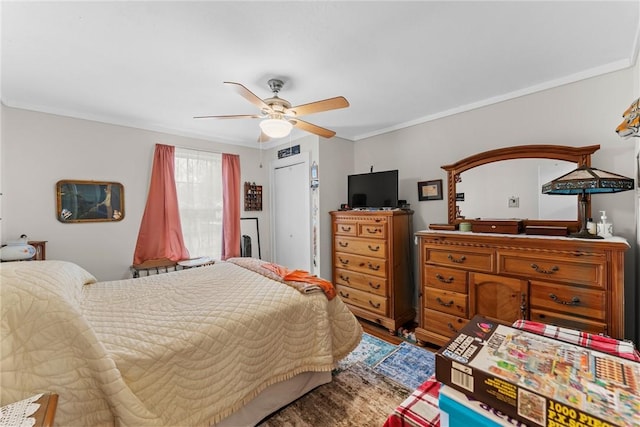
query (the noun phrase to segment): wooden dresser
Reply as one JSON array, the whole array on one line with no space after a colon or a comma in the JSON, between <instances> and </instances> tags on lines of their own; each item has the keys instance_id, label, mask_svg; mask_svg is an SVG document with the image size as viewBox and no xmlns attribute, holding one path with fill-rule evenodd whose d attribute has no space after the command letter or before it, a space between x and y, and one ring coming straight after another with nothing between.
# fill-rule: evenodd
<instances>
[{"instance_id":1,"label":"wooden dresser","mask_svg":"<svg viewBox=\"0 0 640 427\"><path fill-rule=\"evenodd\" d=\"M421 231L416 233L419 239L420 285L420 316L416 336L419 341L443 345L472 317L478 314L510 323L518 319L525 319L597 333L602 333L620 339L624 338L624 252L629 246L623 238L595 240L540 236L491 234L450 231Z\"/></svg>"},{"instance_id":2,"label":"wooden dresser","mask_svg":"<svg viewBox=\"0 0 640 427\"><path fill-rule=\"evenodd\" d=\"M394 335L398 327L415 319L415 310L413 305L414 289L411 271L411 226L413 211L405 210L391 210L387 211L331 211L332 222L333 282L336 286L338 294L356 316L384 326Z\"/></svg>"}]
</instances>

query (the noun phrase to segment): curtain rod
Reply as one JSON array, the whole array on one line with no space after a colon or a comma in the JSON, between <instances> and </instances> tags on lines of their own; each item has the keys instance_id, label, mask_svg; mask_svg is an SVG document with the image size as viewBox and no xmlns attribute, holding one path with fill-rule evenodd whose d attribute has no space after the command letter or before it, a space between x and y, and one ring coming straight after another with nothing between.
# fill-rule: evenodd
<instances>
[{"instance_id":1,"label":"curtain rod","mask_svg":"<svg viewBox=\"0 0 640 427\"><path fill-rule=\"evenodd\" d=\"M216 151L204 149L189 147L171 144L161 144L164 145L172 145L176 148L187 149L189 150L200 151L217 154L230 154L232 153L227 153L220 151Z\"/></svg>"}]
</instances>

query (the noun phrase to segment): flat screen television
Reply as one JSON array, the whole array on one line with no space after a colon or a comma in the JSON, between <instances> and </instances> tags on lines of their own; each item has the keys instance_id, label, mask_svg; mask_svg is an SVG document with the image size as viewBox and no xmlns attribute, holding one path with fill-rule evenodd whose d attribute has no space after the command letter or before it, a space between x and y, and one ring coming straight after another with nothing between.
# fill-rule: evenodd
<instances>
[{"instance_id":1,"label":"flat screen television","mask_svg":"<svg viewBox=\"0 0 640 427\"><path fill-rule=\"evenodd\" d=\"M385 171L350 175L348 177L348 203L351 208L398 208L398 170Z\"/></svg>"}]
</instances>

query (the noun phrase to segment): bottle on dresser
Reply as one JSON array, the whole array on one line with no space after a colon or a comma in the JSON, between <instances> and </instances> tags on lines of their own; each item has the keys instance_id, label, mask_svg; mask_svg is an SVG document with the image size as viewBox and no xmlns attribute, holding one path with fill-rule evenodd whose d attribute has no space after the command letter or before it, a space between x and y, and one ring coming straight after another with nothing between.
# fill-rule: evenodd
<instances>
[{"instance_id":1,"label":"bottle on dresser","mask_svg":"<svg viewBox=\"0 0 640 427\"><path fill-rule=\"evenodd\" d=\"M600 211L601 215L601 219L597 224L597 235L605 238L613 236L613 224L607 221L606 211Z\"/></svg>"}]
</instances>

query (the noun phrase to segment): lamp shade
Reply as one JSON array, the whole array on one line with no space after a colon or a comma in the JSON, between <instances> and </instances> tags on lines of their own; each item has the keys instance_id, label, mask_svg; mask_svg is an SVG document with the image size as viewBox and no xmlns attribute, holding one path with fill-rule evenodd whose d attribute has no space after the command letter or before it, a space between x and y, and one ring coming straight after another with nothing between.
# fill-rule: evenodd
<instances>
[{"instance_id":1,"label":"lamp shade","mask_svg":"<svg viewBox=\"0 0 640 427\"><path fill-rule=\"evenodd\" d=\"M542 193L546 194L565 195L580 195L580 200L582 227L579 232L570 234L569 237L596 239L601 237L588 232L586 225L586 194L605 193L612 193L630 190L634 189L634 183L633 179L587 166L583 165L574 170L547 183L542 186Z\"/></svg>"},{"instance_id":2,"label":"lamp shade","mask_svg":"<svg viewBox=\"0 0 640 427\"><path fill-rule=\"evenodd\" d=\"M576 169L543 185L542 188L542 193L547 194L575 195L576 194L611 193L632 190L634 187L634 180L614 173L604 171L584 165Z\"/></svg>"},{"instance_id":3,"label":"lamp shade","mask_svg":"<svg viewBox=\"0 0 640 427\"><path fill-rule=\"evenodd\" d=\"M281 138L286 136L290 134L293 126L289 121L282 119L272 119L265 119L260 122L260 127L263 133L272 138Z\"/></svg>"}]
</instances>

